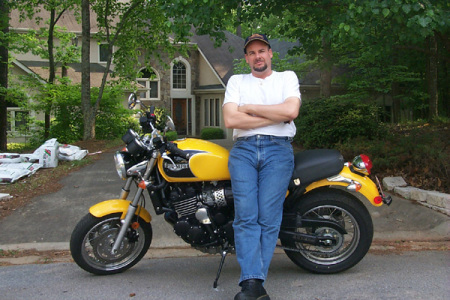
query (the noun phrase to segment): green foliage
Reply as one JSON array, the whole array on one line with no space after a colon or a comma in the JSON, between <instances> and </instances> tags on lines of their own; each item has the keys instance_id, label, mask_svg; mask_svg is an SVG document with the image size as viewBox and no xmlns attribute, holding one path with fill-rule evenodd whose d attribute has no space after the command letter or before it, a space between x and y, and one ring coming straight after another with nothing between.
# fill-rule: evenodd
<instances>
[{"instance_id":1,"label":"green foliage","mask_svg":"<svg viewBox=\"0 0 450 300\"><path fill-rule=\"evenodd\" d=\"M375 100L377 96L393 95L400 105L394 105L394 117L398 117L400 108L411 108L415 119L426 116L429 105L431 91L437 89L427 86L428 59L431 55L429 39L436 38L438 50L438 73L437 78L440 101L444 100L446 96L448 60L447 49L448 31L450 27L450 8L448 1L412 0L376 0L358 1L350 0L288 1L266 0L262 5L260 1L244 1L238 10L237 15L242 26L243 36L256 31L268 34L272 38L286 38L290 40L299 41L302 45L292 50L305 55L307 59L315 63L322 72L327 72L338 66L348 66L345 77L333 78L334 82L339 82L354 92L365 93L367 99ZM441 104L440 111L446 111Z\"/></svg>"},{"instance_id":2,"label":"green foliage","mask_svg":"<svg viewBox=\"0 0 450 300\"><path fill-rule=\"evenodd\" d=\"M22 153L31 152L37 148L32 145L27 143L8 143L7 146L8 152L13 153Z\"/></svg>"},{"instance_id":3,"label":"green foliage","mask_svg":"<svg viewBox=\"0 0 450 300\"><path fill-rule=\"evenodd\" d=\"M301 62L299 58L295 56L287 55L283 58L280 58L280 54L277 52L273 52L272 65L272 69L280 72L288 70L295 72L299 78L303 78L303 77L311 67L311 61ZM247 74L251 72L250 68L245 59L246 58L236 59L235 58L233 70L234 74Z\"/></svg>"},{"instance_id":4,"label":"green foliage","mask_svg":"<svg viewBox=\"0 0 450 300\"><path fill-rule=\"evenodd\" d=\"M138 126L138 122L132 115L133 112L123 107L123 91L121 87L108 87L104 91L99 111L96 115L96 138L110 140L121 136L130 128L136 129ZM93 102L98 96L99 89L92 89L91 96Z\"/></svg>"},{"instance_id":5,"label":"green foliage","mask_svg":"<svg viewBox=\"0 0 450 300\"><path fill-rule=\"evenodd\" d=\"M167 131L165 135L168 141L174 141L178 139L178 135L176 131Z\"/></svg>"},{"instance_id":6,"label":"green foliage","mask_svg":"<svg viewBox=\"0 0 450 300\"><path fill-rule=\"evenodd\" d=\"M379 111L376 105L363 103L357 100L340 97L334 97L329 99L317 99L302 104L299 117L295 121L297 128L297 133L295 139L306 148L333 148L334 144L347 141L354 138L365 137L371 139L378 138L384 132L378 117Z\"/></svg>"},{"instance_id":7,"label":"green foliage","mask_svg":"<svg viewBox=\"0 0 450 300\"><path fill-rule=\"evenodd\" d=\"M51 136L57 138L60 143L71 143L81 140L83 136L83 115L81 109L80 90L79 86L60 86L54 87L65 93L64 96L58 99L54 107L54 118L52 122L50 130ZM98 111L96 115L96 138L110 140L119 137L125 133L128 128L138 129L137 120L131 116L132 112L123 107L123 90L119 87L108 87L105 91ZM92 102L98 97L98 88L93 88L91 95Z\"/></svg>"},{"instance_id":8,"label":"green foliage","mask_svg":"<svg viewBox=\"0 0 450 300\"><path fill-rule=\"evenodd\" d=\"M164 107L156 107L154 112L156 117L156 126L158 130L163 131L165 128L167 120L167 118L170 114L169 110Z\"/></svg>"},{"instance_id":9,"label":"green foliage","mask_svg":"<svg viewBox=\"0 0 450 300\"><path fill-rule=\"evenodd\" d=\"M51 123L50 130L50 137L57 138L60 143L72 143L81 140L82 136L82 131L83 117L80 105L81 104L80 99L79 86L71 85L53 85L53 95L55 95L55 101L53 107L53 112L54 118Z\"/></svg>"},{"instance_id":10,"label":"green foliage","mask_svg":"<svg viewBox=\"0 0 450 300\"><path fill-rule=\"evenodd\" d=\"M363 137L354 138L344 142L336 144L335 148L340 150L346 160L350 160L355 156L362 153L369 155L373 162L374 166L373 171L379 176L402 176L407 180L416 180L416 182L411 182L411 185L418 187L424 184L433 189L443 191L448 193L450 185L450 153L448 149L449 123L448 121L432 126L426 123L417 123L409 125L395 126L391 124L386 132L381 138L374 140Z\"/></svg>"},{"instance_id":11,"label":"green foliage","mask_svg":"<svg viewBox=\"0 0 450 300\"><path fill-rule=\"evenodd\" d=\"M218 139L223 139L224 137L224 131L220 128L203 128L201 132L201 139L207 140Z\"/></svg>"}]
</instances>

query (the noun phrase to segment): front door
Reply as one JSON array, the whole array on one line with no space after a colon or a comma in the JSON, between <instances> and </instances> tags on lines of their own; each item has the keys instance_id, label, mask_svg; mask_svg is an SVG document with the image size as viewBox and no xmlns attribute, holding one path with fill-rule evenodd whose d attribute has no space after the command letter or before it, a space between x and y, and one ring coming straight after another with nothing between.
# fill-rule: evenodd
<instances>
[{"instance_id":1,"label":"front door","mask_svg":"<svg viewBox=\"0 0 450 300\"><path fill-rule=\"evenodd\" d=\"M173 99L173 116L172 114L173 119L178 135L187 135L187 99Z\"/></svg>"}]
</instances>

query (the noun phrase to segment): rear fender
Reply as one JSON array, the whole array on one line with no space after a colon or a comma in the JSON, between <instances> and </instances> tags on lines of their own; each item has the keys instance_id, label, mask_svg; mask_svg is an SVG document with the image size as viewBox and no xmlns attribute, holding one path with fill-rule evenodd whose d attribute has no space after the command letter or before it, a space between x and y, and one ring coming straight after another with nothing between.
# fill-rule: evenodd
<instances>
[{"instance_id":1,"label":"rear fender","mask_svg":"<svg viewBox=\"0 0 450 300\"><path fill-rule=\"evenodd\" d=\"M364 196L371 204L378 207L382 205L382 202L376 202L375 199L380 196L378 189L376 185L370 178L365 176L361 176L352 172L346 165L339 175L343 177L357 182L361 184L361 189L357 192ZM329 179L323 179L319 181L314 182L306 187L306 193L321 187L338 186L348 187L350 183L341 181L332 181L328 178Z\"/></svg>"},{"instance_id":2,"label":"rear fender","mask_svg":"<svg viewBox=\"0 0 450 300\"><path fill-rule=\"evenodd\" d=\"M122 213L121 219L124 219L130 203L130 201L118 199L114 199L110 200L104 201L90 207L89 212L94 216L99 218L111 214L118 213ZM144 208L140 206L136 210L136 215L139 215L145 222L150 223L151 221L151 216L148 211Z\"/></svg>"}]
</instances>

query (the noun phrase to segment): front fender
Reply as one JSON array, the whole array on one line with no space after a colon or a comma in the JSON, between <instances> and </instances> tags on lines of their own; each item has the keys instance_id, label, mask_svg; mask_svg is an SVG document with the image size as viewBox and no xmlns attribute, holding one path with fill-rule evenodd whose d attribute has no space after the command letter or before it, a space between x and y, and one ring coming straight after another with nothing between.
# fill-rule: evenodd
<instances>
[{"instance_id":1,"label":"front fender","mask_svg":"<svg viewBox=\"0 0 450 300\"><path fill-rule=\"evenodd\" d=\"M110 200L104 201L90 207L89 212L94 216L99 218L111 214L118 213L122 213L121 219L124 219L130 203L130 201L118 199L114 199ZM151 221L151 216L148 211L144 208L140 206L136 210L136 215L139 215L145 222L150 223Z\"/></svg>"},{"instance_id":2,"label":"front fender","mask_svg":"<svg viewBox=\"0 0 450 300\"><path fill-rule=\"evenodd\" d=\"M380 196L378 189L375 183L368 177L364 177L354 173L346 166L345 166L339 175L350 179L358 182L361 184L361 188L358 192L364 196L372 205L377 206L381 206L383 203L379 201L375 201L375 197L376 198ZM320 187L326 186L330 186L334 185L347 187L348 183L344 182L334 181L330 181L327 179L323 179L313 183L306 187L306 193Z\"/></svg>"}]
</instances>

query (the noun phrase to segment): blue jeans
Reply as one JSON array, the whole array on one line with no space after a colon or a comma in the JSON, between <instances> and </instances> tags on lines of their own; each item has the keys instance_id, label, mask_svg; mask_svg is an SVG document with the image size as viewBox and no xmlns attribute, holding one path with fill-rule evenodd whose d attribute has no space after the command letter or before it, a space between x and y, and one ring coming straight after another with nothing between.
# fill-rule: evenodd
<instances>
[{"instance_id":1,"label":"blue jeans","mask_svg":"<svg viewBox=\"0 0 450 300\"><path fill-rule=\"evenodd\" d=\"M291 178L294 166L293 149L291 144L292 138L260 135L238 139L231 150L228 164L231 177L235 208L235 219L233 224L237 259L241 267L241 274L239 282L249 279L266 279L270 263L277 243L282 217L283 205L289 182Z\"/></svg>"}]
</instances>

